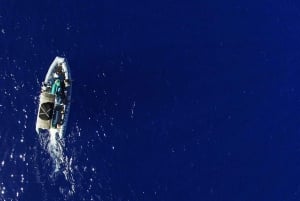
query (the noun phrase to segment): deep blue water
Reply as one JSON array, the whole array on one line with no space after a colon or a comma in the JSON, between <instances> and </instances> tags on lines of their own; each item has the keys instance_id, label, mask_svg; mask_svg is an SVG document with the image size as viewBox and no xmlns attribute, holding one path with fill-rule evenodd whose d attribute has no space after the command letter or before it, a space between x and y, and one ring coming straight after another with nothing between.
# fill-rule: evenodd
<instances>
[{"instance_id":1,"label":"deep blue water","mask_svg":"<svg viewBox=\"0 0 300 201\"><path fill-rule=\"evenodd\" d=\"M246 2L234 1L112 1L23 1L1 0L0 12L0 200L50 200L177 201L294 201L300 199L300 90L299 71L300 61L300 3L296 1L273 1L267 0ZM35 124L40 86L48 68L55 56L63 56L67 58L72 71L73 83L73 94L70 117L64 148L70 178L66 179L61 175L51 177L53 162L35 132ZM73 187L73 193L68 194Z\"/></svg>"}]
</instances>

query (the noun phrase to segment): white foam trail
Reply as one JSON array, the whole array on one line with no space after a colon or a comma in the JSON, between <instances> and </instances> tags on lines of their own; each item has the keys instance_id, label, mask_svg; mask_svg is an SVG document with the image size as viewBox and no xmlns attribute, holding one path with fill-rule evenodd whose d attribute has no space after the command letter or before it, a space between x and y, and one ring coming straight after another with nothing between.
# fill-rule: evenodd
<instances>
[{"instance_id":1,"label":"white foam trail","mask_svg":"<svg viewBox=\"0 0 300 201\"><path fill-rule=\"evenodd\" d=\"M64 151L64 140L61 135L60 136L56 129L50 129L49 138L49 142L47 148L50 155L53 161L54 167L55 167L54 172L54 173L60 171L61 169L61 167L64 163L65 159L63 149Z\"/></svg>"},{"instance_id":2,"label":"white foam trail","mask_svg":"<svg viewBox=\"0 0 300 201\"><path fill-rule=\"evenodd\" d=\"M52 180L55 181L58 179L61 183L62 175L64 179L59 188L60 192L65 198L64 200L67 200L76 193L76 185L73 173L74 173L73 166L73 158L68 156L65 152L65 142L63 136L55 129L51 129L39 134L39 140L41 145L49 154L53 165L53 169L50 175L49 175ZM1 190L0 193L1 195ZM1 196L0 199L1 201Z\"/></svg>"}]
</instances>

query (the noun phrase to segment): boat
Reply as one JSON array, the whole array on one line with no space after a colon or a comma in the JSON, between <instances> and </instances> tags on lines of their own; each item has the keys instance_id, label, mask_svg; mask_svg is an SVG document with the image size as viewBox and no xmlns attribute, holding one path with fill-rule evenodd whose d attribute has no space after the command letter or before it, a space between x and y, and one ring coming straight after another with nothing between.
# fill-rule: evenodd
<instances>
[{"instance_id":1,"label":"boat","mask_svg":"<svg viewBox=\"0 0 300 201\"><path fill-rule=\"evenodd\" d=\"M39 134L49 130L49 133L57 133L62 137L66 131L66 130L70 109L71 98L72 88L70 68L66 59L62 57L56 57L50 66L46 75L45 79L42 83L41 89L39 97L39 104L37 117L36 124L36 132Z\"/></svg>"}]
</instances>

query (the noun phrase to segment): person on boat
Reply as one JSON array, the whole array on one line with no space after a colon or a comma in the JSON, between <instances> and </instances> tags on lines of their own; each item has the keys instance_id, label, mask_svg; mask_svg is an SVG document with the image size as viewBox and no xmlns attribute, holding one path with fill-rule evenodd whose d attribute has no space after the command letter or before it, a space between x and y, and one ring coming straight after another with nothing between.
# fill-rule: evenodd
<instances>
[{"instance_id":1,"label":"person on boat","mask_svg":"<svg viewBox=\"0 0 300 201\"><path fill-rule=\"evenodd\" d=\"M57 65L54 72L55 72L54 75L56 75L58 79L62 80L61 81L65 79L65 74L63 70L62 64L61 63Z\"/></svg>"},{"instance_id":2,"label":"person on boat","mask_svg":"<svg viewBox=\"0 0 300 201\"><path fill-rule=\"evenodd\" d=\"M63 107L59 105L57 105L54 109L53 115L52 126L53 128L57 128L61 126L59 125L62 125L63 123Z\"/></svg>"},{"instance_id":3,"label":"person on boat","mask_svg":"<svg viewBox=\"0 0 300 201\"><path fill-rule=\"evenodd\" d=\"M62 68L62 64L60 63L55 67L55 71L57 74L61 74L63 72Z\"/></svg>"}]
</instances>

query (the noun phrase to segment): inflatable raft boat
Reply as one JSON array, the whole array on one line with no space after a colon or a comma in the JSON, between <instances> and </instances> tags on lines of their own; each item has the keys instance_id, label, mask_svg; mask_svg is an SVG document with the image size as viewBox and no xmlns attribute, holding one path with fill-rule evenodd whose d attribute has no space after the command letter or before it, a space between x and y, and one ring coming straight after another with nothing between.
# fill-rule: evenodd
<instances>
[{"instance_id":1,"label":"inflatable raft boat","mask_svg":"<svg viewBox=\"0 0 300 201\"><path fill-rule=\"evenodd\" d=\"M71 94L72 90L71 75L69 66L66 59L61 57L56 57L50 66L45 78L44 82L42 83L41 90L39 98L39 105L37 118L36 125L36 132L39 134L48 130L51 134L50 130L53 131L61 136L63 136L66 130L70 108Z\"/></svg>"}]
</instances>

